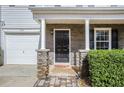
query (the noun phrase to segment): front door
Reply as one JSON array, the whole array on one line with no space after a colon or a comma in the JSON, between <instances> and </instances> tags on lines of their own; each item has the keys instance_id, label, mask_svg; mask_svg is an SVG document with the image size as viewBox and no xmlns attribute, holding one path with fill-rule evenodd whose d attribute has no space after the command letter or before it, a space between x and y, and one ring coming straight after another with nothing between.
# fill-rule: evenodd
<instances>
[{"instance_id":1,"label":"front door","mask_svg":"<svg viewBox=\"0 0 124 93\"><path fill-rule=\"evenodd\" d=\"M70 52L69 47L69 30L64 29L64 30L57 29L59 30L55 30L55 63L69 63L69 50Z\"/></svg>"}]
</instances>

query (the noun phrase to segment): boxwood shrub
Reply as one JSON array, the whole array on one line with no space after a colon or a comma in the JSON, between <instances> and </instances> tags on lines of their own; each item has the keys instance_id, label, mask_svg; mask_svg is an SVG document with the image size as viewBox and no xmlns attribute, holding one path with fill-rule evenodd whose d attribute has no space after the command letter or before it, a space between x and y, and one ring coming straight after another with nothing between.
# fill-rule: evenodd
<instances>
[{"instance_id":1,"label":"boxwood shrub","mask_svg":"<svg viewBox=\"0 0 124 93\"><path fill-rule=\"evenodd\" d=\"M90 77L89 77L91 82L91 86L98 87L123 87L124 85L124 50L93 50L89 51L88 55L89 69Z\"/></svg>"}]
</instances>

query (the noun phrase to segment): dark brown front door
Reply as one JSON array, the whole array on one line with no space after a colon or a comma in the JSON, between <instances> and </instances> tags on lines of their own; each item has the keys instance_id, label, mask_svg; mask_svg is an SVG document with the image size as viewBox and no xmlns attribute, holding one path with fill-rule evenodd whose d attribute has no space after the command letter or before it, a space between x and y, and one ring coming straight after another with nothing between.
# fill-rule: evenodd
<instances>
[{"instance_id":1,"label":"dark brown front door","mask_svg":"<svg viewBox=\"0 0 124 93\"><path fill-rule=\"evenodd\" d=\"M57 31L56 29L55 34L55 62L58 63L69 63L69 31L68 30L64 31L66 30L61 30Z\"/></svg>"}]
</instances>

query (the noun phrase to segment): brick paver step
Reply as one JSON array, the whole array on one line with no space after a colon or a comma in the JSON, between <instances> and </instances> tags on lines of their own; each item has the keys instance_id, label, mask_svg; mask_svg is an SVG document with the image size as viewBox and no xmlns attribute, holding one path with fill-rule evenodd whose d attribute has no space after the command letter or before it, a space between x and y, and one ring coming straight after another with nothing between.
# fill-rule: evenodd
<instances>
[{"instance_id":1,"label":"brick paver step","mask_svg":"<svg viewBox=\"0 0 124 93\"><path fill-rule=\"evenodd\" d=\"M78 87L77 80L75 77L69 76L66 77L66 76L63 77L51 76L46 79L41 79L37 81L34 87ZM39 81L41 82L38 82Z\"/></svg>"}]
</instances>

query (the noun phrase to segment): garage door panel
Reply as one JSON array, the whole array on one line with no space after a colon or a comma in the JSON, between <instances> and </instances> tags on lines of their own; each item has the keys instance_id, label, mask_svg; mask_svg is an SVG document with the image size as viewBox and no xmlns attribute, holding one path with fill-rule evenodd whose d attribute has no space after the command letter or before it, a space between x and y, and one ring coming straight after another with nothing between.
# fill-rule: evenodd
<instances>
[{"instance_id":1,"label":"garage door panel","mask_svg":"<svg viewBox=\"0 0 124 93\"><path fill-rule=\"evenodd\" d=\"M18 35L20 34L16 35L15 34L13 35L7 35L6 38L6 42L7 58L7 64L36 64L37 62L37 55L35 50L38 49L39 37L39 35L20 35L22 34Z\"/></svg>"}]
</instances>

